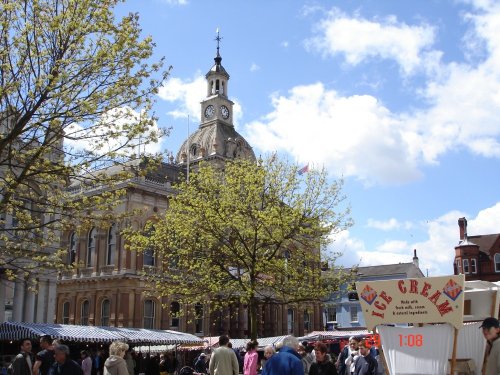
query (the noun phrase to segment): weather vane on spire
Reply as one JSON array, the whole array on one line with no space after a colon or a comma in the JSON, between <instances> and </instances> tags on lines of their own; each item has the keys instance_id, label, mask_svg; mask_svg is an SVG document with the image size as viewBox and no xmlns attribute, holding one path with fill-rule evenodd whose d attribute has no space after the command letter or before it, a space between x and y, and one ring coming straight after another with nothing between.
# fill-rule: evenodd
<instances>
[{"instance_id":1,"label":"weather vane on spire","mask_svg":"<svg viewBox=\"0 0 500 375\"><path fill-rule=\"evenodd\" d=\"M217 40L217 56L220 56L219 52L220 42L222 39L222 37L220 37L219 30L218 26L216 30L217 35L215 39L216 42Z\"/></svg>"}]
</instances>

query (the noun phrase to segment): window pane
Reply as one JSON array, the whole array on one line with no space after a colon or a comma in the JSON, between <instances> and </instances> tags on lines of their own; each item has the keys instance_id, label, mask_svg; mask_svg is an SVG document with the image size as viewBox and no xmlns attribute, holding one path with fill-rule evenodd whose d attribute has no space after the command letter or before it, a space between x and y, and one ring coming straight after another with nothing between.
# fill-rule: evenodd
<instances>
[{"instance_id":1,"label":"window pane","mask_svg":"<svg viewBox=\"0 0 500 375\"><path fill-rule=\"evenodd\" d=\"M109 265L114 265L115 254L116 248L116 226L114 223L110 228L108 232L107 247L107 251L106 264Z\"/></svg>"},{"instance_id":2,"label":"window pane","mask_svg":"<svg viewBox=\"0 0 500 375\"><path fill-rule=\"evenodd\" d=\"M294 325L294 313L293 309L288 309L287 316L287 330L289 334L293 333Z\"/></svg>"},{"instance_id":3,"label":"window pane","mask_svg":"<svg viewBox=\"0 0 500 375\"><path fill-rule=\"evenodd\" d=\"M155 313L155 302L151 300L146 300L144 303L144 328L149 329L154 329Z\"/></svg>"},{"instance_id":4,"label":"window pane","mask_svg":"<svg viewBox=\"0 0 500 375\"><path fill-rule=\"evenodd\" d=\"M351 322L357 322L358 320L358 310L357 306L351 306L350 308Z\"/></svg>"},{"instance_id":5,"label":"window pane","mask_svg":"<svg viewBox=\"0 0 500 375\"><path fill-rule=\"evenodd\" d=\"M179 321L180 305L179 303L174 301L174 302L171 303L170 307L171 323L171 327L179 327Z\"/></svg>"},{"instance_id":6,"label":"window pane","mask_svg":"<svg viewBox=\"0 0 500 375\"><path fill-rule=\"evenodd\" d=\"M195 332L198 333L203 333L203 308L202 304L199 303L195 305Z\"/></svg>"},{"instance_id":7,"label":"window pane","mask_svg":"<svg viewBox=\"0 0 500 375\"><path fill-rule=\"evenodd\" d=\"M471 271L473 274L477 273L477 268L476 259L471 259Z\"/></svg>"},{"instance_id":8,"label":"window pane","mask_svg":"<svg viewBox=\"0 0 500 375\"><path fill-rule=\"evenodd\" d=\"M94 256L95 248L96 244L95 243L96 229L92 228L89 233L88 237L87 254L87 267L92 267L92 260Z\"/></svg>"},{"instance_id":9,"label":"window pane","mask_svg":"<svg viewBox=\"0 0 500 375\"><path fill-rule=\"evenodd\" d=\"M88 325L89 309L89 301L87 300L82 303L81 314L81 325Z\"/></svg>"},{"instance_id":10,"label":"window pane","mask_svg":"<svg viewBox=\"0 0 500 375\"><path fill-rule=\"evenodd\" d=\"M63 304L62 319L62 323L65 324L69 324L70 302L66 302Z\"/></svg>"},{"instance_id":11,"label":"window pane","mask_svg":"<svg viewBox=\"0 0 500 375\"><path fill-rule=\"evenodd\" d=\"M110 310L110 302L108 299L104 299L106 300L103 300L101 310L101 326L109 326Z\"/></svg>"},{"instance_id":12,"label":"window pane","mask_svg":"<svg viewBox=\"0 0 500 375\"><path fill-rule=\"evenodd\" d=\"M329 307L327 311L327 321L336 322L337 320L337 316L336 307Z\"/></svg>"},{"instance_id":13,"label":"window pane","mask_svg":"<svg viewBox=\"0 0 500 375\"><path fill-rule=\"evenodd\" d=\"M74 232L73 231L70 235L69 243L68 256L68 264L72 264L75 262L76 258L76 233Z\"/></svg>"},{"instance_id":14,"label":"window pane","mask_svg":"<svg viewBox=\"0 0 500 375\"><path fill-rule=\"evenodd\" d=\"M463 262L463 268L464 274L468 274L469 272L469 264L468 259L464 259Z\"/></svg>"}]
</instances>

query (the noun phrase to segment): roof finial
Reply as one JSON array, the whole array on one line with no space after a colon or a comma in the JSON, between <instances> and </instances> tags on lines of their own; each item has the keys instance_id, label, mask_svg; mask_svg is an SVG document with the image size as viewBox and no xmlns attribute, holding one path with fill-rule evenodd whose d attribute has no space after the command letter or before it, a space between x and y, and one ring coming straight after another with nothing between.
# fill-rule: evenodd
<instances>
[{"instance_id":1,"label":"roof finial","mask_svg":"<svg viewBox=\"0 0 500 375\"><path fill-rule=\"evenodd\" d=\"M221 64L220 63L222 59L220 56L219 49L220 51L220 41L224 38L220 37L219 29L217 26L216 33L217 35L215 39L213 40L217 41L217 54L215 60L217 64Z\"/></svg>"}]
</instances>

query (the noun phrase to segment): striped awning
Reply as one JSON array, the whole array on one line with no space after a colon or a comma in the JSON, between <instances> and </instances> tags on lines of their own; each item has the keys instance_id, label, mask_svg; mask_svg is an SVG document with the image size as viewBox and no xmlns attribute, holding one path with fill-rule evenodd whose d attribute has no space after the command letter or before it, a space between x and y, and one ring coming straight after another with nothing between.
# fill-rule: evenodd
<instances>
[{"instance_id":1,"label":"striped awning","mask_svg":"<svg viewBox=\"0 0 500 375\"><path fill-rule=\"evenodd\" d=\"M167 345L180 344L203 344L203 340L195 335L171 330L156 330L139 328L109 327L99 327L105 330L113 333L117 333L123 337L128 343L137 344L146 344L151 343Z\"/></svg>"},{"instance_id":2,"label":"striped awning","mask_svg":"<svg viewBox=\"0 0 500 375\"><path fill-rule=\"evenodd\" d=\"M131 344L162 344L166 345L189 344L203 344L203 340L196 336L181 332L162 330L154 330L130 328L106 327L37 323L11 322L5 322L0 325L0 340L19 340L23 338L28 338L37 339L45 335L49 335L54 339L78 342L96 342L107 343L118 340L127 342Z\"/></svg>"},{"instance_id":3,"label":"striped awning","mask_svg":"<svg viewBox=\"0 0 500 375\"><path fill-rule=\"evenodd\" d=\"M266 346L270 345L274 346L283 340L287 336L274 336L276 337L271 337L257 338L258 346L259 349L263 349ZM243 349L247 346L245 345L251 340L247 338L248 339L230 339L231 345L232 343L232 348L237 349ZM204 337L208 347L214 347L218 346L218 342L219 336L215 337Z\"/></svg>"},{"instance_id":4,"label":"striped awning","mask_svg":"<svg viewBox=\"0 0 500 375\"><path fill-rule=\"evenodd\" d=\"M332 340L344 338L348 338L352 336L366 336L372 334L365 329L361 329L355 330L346 330L324 331L314 331L307 335L299 338L300 341L313 341Z\"/></svg>"}]
</instances>

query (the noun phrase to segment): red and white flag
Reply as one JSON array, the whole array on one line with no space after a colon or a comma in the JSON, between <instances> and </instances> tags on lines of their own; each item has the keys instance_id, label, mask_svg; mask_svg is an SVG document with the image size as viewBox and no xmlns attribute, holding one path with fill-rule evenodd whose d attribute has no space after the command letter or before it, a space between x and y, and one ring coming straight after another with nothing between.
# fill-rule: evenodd
<instances>
[{"instance_id":1,"label":"red and white flag","mask_svg":"<svg viewBox=\"0 0 500 375\"><path fill-rule=\"evenodd\" d=\"M301 175L308 172L309 170L309 164L306 165L300 169L298 170L298 174Z\"/></svg>"}]
</instances>

